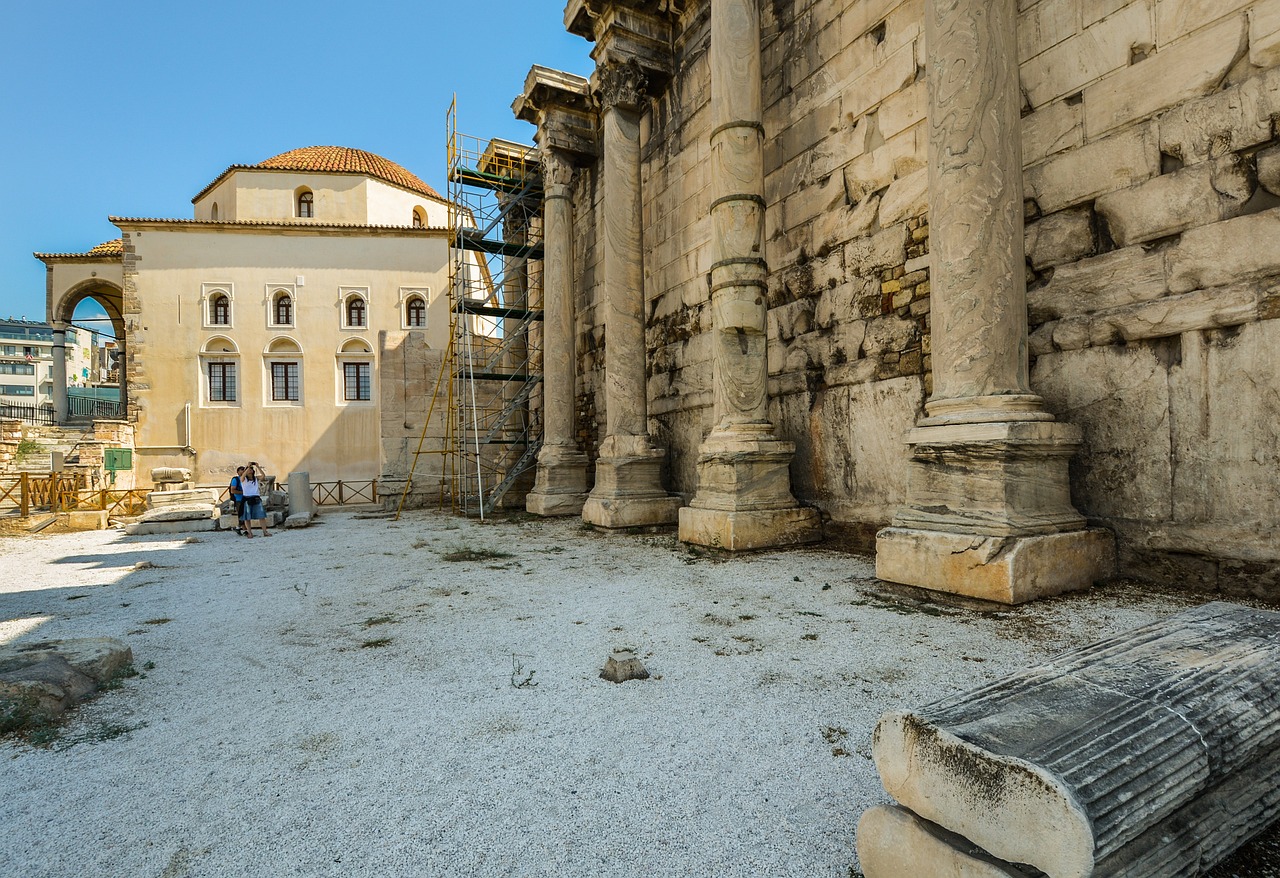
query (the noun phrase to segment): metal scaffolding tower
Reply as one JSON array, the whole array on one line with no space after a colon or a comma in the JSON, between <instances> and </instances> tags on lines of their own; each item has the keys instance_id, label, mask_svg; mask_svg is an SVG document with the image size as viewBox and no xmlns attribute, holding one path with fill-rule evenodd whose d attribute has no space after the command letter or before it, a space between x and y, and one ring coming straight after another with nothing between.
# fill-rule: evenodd
<instances>
[{"instance_id":1,"label":"metal scaffolding tower","mask_svg":"<svg viewBox=\"0 0 1280 878\"><path fill-rule=\"evenodd\" d=\"M445 469L455 510L484 518L510 494L521 497L531 487L534 463L543 437L537 389L542 377L542 229L543 195L540 163L535 148L500 139L479 139L457 132L456 99L447 112L447 169L450 237L450 296L452 335L448 359L454 410L445 446L452 450Z\"/></svg>"}]
</instances>

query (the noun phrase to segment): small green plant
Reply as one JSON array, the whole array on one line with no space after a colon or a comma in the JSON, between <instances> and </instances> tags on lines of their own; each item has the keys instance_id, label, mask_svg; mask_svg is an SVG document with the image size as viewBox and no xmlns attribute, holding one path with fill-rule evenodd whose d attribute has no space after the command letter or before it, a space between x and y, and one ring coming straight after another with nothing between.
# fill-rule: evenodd
<instances>
[{"instance_id":1,"label":"small green plant","mask_svg":"<svg viewBox=\"0 0 1280 878\"><path fill-rule=\"evenodd\" d=\"M533 680L536 670L530 670L526 673L523 665L519 660L520 656L512 653L512 668L510 680L513 688L522 689L537 687L538 683Z\"/></svg>"},{"instance_id":2,"label":"small green plant","mask_svg":"<svg viewBox=\"0 0 1280 878\"><path fill-rule=\"evenodd\" d=\"M377 638L363 641L361 644L361 649L380 648L388 646L393 642L393 638L387 637L382 638Z\"/></svg>"},{"instance_id":3,"label":"small green plant","mask_svg":"<svg viewBox=\"0 0 1280 878\"><path fill-rule=\"evenodd\" d=\"M41 447L37 441L27 438L22 438L19 443L16 452L17 461L21 461L39 451Z\"/></svg>"},{"instance_id":4,"label":"small green plant","mask_svg":"<svg viewBox=\"0 0 1280 878\"><path fill-rule=\"evenodd\" d=\"M139 672L131 663L122 667L118 670L105 682L101 688L105 691L115 690L121 688L124 680L140 676Z\"/></svg>"}]
</instances>

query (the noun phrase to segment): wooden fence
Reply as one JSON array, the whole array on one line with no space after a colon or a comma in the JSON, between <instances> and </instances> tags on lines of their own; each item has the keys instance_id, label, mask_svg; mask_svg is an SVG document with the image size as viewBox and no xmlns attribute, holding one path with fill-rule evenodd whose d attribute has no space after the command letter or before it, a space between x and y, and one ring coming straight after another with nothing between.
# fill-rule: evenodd
<instances>
[{"instance_id":1,"label":"wooden fence","mask_svg":"<svg viewBox=\"0 0 1280 878\"><path fill-rule=\"evenodd\" d=\"M377 483L375 479L357 481L348 481L316 482L311 485L314 500L318 506L373 503L378 503Z\"/></svg>"},{"instance_id":2,"label":"wooden fence","mask_svg":"<svg viewBox=\"0 0 1280 878\"><path fill-rule=\"evenodd\" d=\"M56 473L44 474L24 472L0 477L0 511L12 511L16 509L20 515L25 516L37 511L65 511L68 506L75 507L79 505L79 498L82 493L100 493L89 489L87 476L83 474L64 474Z\"/></svg>"}]
</instances>

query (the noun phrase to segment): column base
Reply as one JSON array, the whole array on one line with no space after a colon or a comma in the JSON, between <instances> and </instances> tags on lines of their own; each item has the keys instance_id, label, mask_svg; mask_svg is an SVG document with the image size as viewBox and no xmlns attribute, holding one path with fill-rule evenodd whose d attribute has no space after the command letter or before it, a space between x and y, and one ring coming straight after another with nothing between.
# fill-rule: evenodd
<instances>
[{"instance_id":1,"label":"column base","mask_svg":"<svg viewBox=\"0 0 1280 878\"><path fill-rule=\"evenodd\" d=\"M1000 536L891 527L877 533L876 572L878 579L1007 604L1016 604L1066 592L1085 589L1115 572L1114 536L1106 529L1088 529L1054 534L1019 536Z\"/></svg>"},{"instance_id":2,"label":"column base","mask_svg":"<svg viewBox=\"0 0 1280 878\"><path fill-rule=\"evenodd\" d=\"M588 496L582 510L582 517L585 523L610 529L675 524L682 501L678 497L669 495L661 488L661 464L664 453L648 444L647 437L607 437L601 449L618 453L597 459L595 487Z\"/></svg>"},{"instance_id":3,"label":"column base","mask_svg":"<svg viewBox=\"0 0 1280 878\"><path fill-rule=\"evenodd\" d=\"M742 551L800 545L819 541L822 537L820 513L816 510L802 507L772 510L738 511L684 507L679 510L679 524L678 537L682 542L730 551Z\"/></svg>"},{"instance_id":4,"label":"column base","mask_svg":"<svg viewBox=\"0 0 1280 878\"><path fill-rule=\"evenodd\" d=\"M526 497L526 509L529 513L542 516L567 516L580 514L587 497L587 457L575 449L547 446L539 454L535 484L532 490Z\"/></svg>"},{"instance_id":5,"label":"column base","mask_svg":"<svg viewBox=\"0 0 1280 878\"><path fill-rule=\"evenodd\" d=\"M689 507L680 510L679 539L685 542L730 551L739 551L796 545L815 542L821 539L821 519L817 510L800 507L791 493L789 465L794 453L794 443L776 438L768 422L735 425L712 433L700 447L698 462L698 489Z\"/></svg>"}]
</instances>

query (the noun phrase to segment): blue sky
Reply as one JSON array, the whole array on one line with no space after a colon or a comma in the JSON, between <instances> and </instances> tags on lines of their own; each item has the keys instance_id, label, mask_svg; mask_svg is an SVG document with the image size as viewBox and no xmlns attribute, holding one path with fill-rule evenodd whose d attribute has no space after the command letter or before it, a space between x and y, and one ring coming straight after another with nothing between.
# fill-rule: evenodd
<instances>
[{"instance_id":1,"label":"blue sky","mask_svg":"<svg viewBox=\"0 0 1280 878\"><path fill-rule=\"evenodd\" d=\"M31 252L79 252L119 235L106 216L191 217L191 198L230 164L251 164L296 147L337 144L369 150L399 163L444 192L445 111L457 93L460 132L531 142L533 127L512 117L510 106L533 63L587 75L593 67L587 42L562 30L564 0L515 0L346 3L224 0L205 4L138 0L124 5L49 0L10 6L0 33L0 115L6 135L0 138L0 190L8 198L0 212L0 316L44 320L45 272Z\"/></svg>"}]
</instances>

